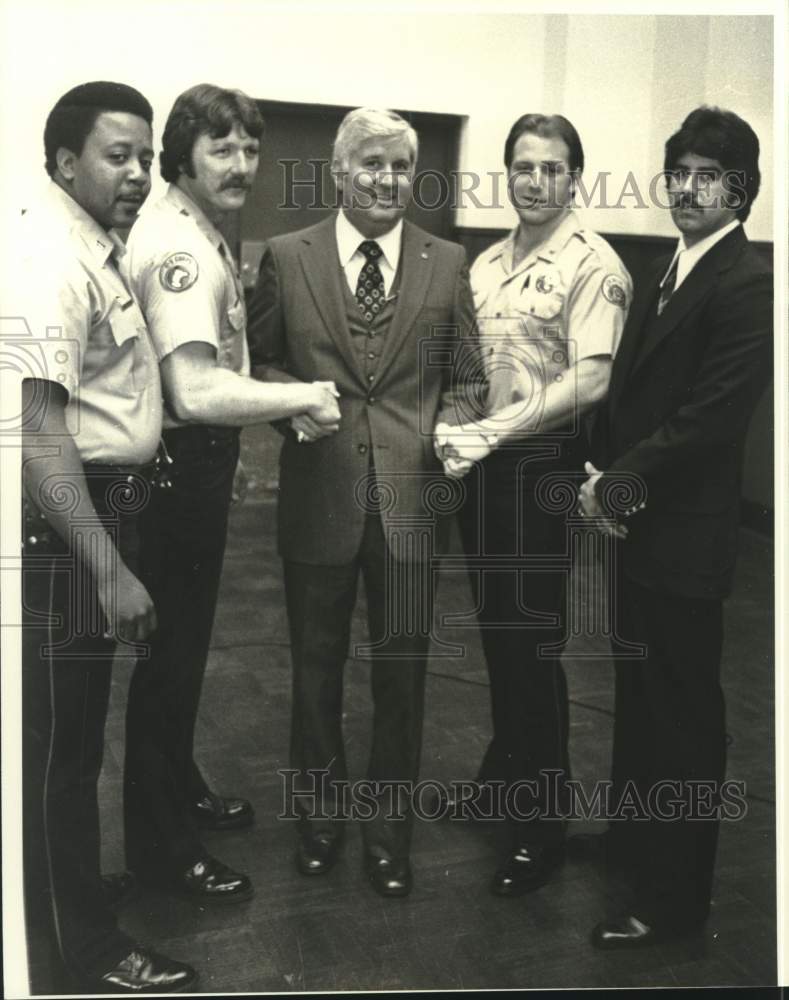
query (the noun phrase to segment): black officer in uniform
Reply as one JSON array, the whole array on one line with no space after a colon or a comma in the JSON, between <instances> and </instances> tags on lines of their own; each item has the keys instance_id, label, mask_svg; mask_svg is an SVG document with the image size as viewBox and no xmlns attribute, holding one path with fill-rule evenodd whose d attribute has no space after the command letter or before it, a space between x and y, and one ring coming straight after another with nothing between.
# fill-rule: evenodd
<instances>
[{"instance_id":1,"label":"black officer in uniform","mask_svg":"<svg viewBox=\"0 0 789 1000\"><path fill-rule=\"evenodd\" d=\"M71 89L52 109L45 128L46 169L52 180L41 202L21 218L16 257L5 273L11 280L5 300L28 348L30 365L22 384L24 513L23 588L23 724L25 904L32 990L98 993L163 993L186 990L197 980L195 970L138 945L120 930L110 905L113 886L103 883L100 873L100 832L97 793L116 639L133 657L156 624L151 597L135 576L135 515L146 502L161 423L161 395L156 361L142 314L120 271L124 247L111 228L129 227L150 190L152 108L140 92L118 83L92 82Z\"/></svg>"}]
</instances>

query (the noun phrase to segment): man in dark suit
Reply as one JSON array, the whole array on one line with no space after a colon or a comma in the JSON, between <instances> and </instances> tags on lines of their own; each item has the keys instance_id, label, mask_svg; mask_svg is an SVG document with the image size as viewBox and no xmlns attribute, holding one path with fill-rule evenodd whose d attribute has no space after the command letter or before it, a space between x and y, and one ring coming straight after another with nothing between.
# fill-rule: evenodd
<instances>
[{"instance_id":1,"label":"man in dark suit","mask_svg":"<svg viewBox=\"0 0 789 1000\"><path fill-rule=\"evenodd\" d=\"M332 380L340 393L340 428L322 427L309 417L294 417L281 451L279 547L283 560L294 675L291 756L301 822L297 866L305 876L327 872L336 862L342 839L340 788L347 778L341 726L343 665L347 656L359 574L364 578L367 599L374 720L368 776L375 801L372 818L363 824L366 870L375 889L384 896L407 895L412 881L409 859L412 819L407 786L418 779L425 670L434 595L430 561L440 548L443 529L439 508L452 486L442 476L431 438L440 412L455 407L452 356L473 324L473 307L463 250L403 221L416 164L417 136L407 122L392 112L362 107L346 115L335 139L332 169L342 201L341 210L316 226L272 239L265 250L249 318L252 370L261 377L282 378L282 369L297 380Z\"/></svg>"},{"instance_id":2,"label":"man in dark suit","mask_svg":"<svg viewBox=\"0 0 789 1000\"><path fill-rule=\"evenodd\" d=\"M601 517L622 480L629 480L629 519L614 525L620 558L614 593L616 639L643 647L643 653L617 662L612 804L633 790L646 810L642 820L611 822L607 854L626 866L635 895L624 914L595 926L591 942L598 948L634 947L699 928L709 913L725 766L724 701L719 679L722 641L722 601L730 589L736 554L742 458L749 419L770 375L773 277L768 263L749 245L742 227L759 189L758 139L748 124L732 113L704 106L692 112L666 144L665 165L671 215L681 234L674 257L660 260L637 291L613 370L606 417L600 421L599 460L603 473L587 462L588 480L580 490L581 511L588 517Z\"/></svg>"}]
</instances>

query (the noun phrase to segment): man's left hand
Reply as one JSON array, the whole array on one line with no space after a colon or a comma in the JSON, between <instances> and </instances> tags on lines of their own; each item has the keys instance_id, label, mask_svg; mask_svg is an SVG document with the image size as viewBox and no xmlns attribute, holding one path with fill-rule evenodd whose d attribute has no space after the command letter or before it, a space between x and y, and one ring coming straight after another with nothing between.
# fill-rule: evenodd
<instances>
[{"instance_id":1,"label":"man's left hand","mask_svg":"<svg viewBox=\"0 0 789 1000\"><path fill-rule=\"evenodd\" d=\"M595 527L601 530L609 532L616 538L623 539L627 537L628 529L611 518L607 516L599 501L595 492L595 486L603 473L595 468L591 462L587 461L584 467L589 479L580 486L579 493L579 511L583 517L595 519Z\"/></svg>"}]
</instances>

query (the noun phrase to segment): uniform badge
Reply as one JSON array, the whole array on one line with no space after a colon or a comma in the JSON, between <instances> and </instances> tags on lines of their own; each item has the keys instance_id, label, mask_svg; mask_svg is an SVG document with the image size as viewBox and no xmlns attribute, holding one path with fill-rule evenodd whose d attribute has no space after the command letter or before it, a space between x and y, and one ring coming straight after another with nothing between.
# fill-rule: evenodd
<instances>
[{"instance_id":1,"label":"uniform badge","mask_svg":"<svg viewBox=\"0 0 789 1000\"><path fill-rule=\"evenodd\" d=\"M536 291L543 294L548 294L553 291L555 285L551 276L543 273L538 276L535 283Z\"/></svg>"},{"instance_id":2,"label":"uniform badge","mask_svg":"<svg viewBox=\"0 0 789 1000\"><path fill-rule=\"evenodd\" d=\"M186 252L180 252L169 255L160 266L159 273L160 281L164 289L173 292L182 292L193 286L197 280L199 271L196 259L190 254Z\"/></svg>"},{"instance_id":3,"label":"uniform badge","mask_svg":"<svg viewBox=\"0 0 789 1000\"><path fill-rule=\"evenodd\" d=\"M604 298L611 303L623 309L625 308L627 299L625 289L620 279L615 274L609 274L604 279L601 287Z\"/></svg>"}]
</instances>

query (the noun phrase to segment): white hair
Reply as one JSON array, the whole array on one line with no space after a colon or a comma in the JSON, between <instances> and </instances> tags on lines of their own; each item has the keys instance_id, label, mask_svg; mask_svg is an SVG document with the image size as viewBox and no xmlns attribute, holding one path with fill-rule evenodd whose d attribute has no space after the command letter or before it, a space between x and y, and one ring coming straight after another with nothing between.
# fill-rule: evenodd
<instances>
[{"instance_id":1,"label":"white hair","mask_svg":"<svg viewBox=\"0 0 789 1000\"><path fill-rule=\"evenodd\" d=\"M386 138L405 137L410 147L412 162L416 162L418 150L418 140L417 133L409 123L395 112L385 109L364 107L349 111L340 124L334 142L332 158L332 166L334 170L346 168L350 154L369 138L374 137Z\"/></svg>"}]
</instances>

